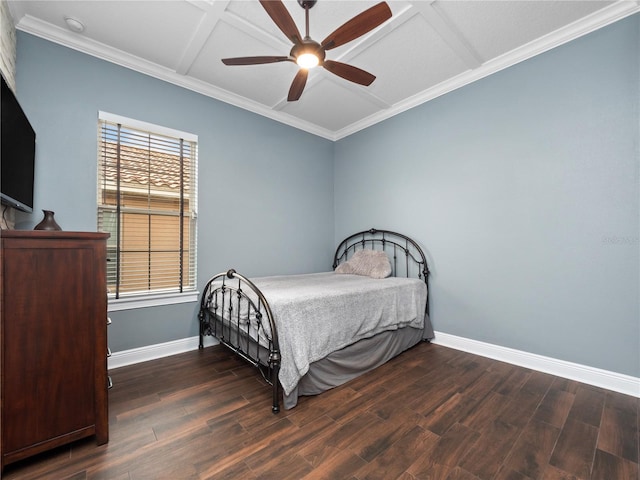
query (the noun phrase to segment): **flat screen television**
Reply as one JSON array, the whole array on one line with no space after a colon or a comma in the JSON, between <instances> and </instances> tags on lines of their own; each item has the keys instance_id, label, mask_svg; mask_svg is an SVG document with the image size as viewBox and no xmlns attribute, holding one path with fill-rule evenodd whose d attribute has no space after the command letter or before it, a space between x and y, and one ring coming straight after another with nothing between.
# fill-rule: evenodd
<instances>
[{"instance_id":1,"label":"flat screen television","mask_svg":"<svg viewBox=\"0 0 640 480\"><path fill-rule=\"evenodd\" d=\"M1 115L0 132L1 141L0 152L0 199L2 203L26 212L33 212L34 173L36 134L12 91L2 76L0 111Z\"/></svg>"}]
</instances>

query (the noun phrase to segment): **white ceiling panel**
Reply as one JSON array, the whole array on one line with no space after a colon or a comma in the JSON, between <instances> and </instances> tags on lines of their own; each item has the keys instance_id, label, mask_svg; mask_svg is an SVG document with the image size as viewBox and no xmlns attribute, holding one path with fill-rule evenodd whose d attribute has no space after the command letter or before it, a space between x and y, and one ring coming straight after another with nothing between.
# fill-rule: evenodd
<instances>
[{"instance_id":1,"label":"white ceiling panel","mask_svg":"<svg viewBox=\"0 0 640 480\"><path fill-rule=\"evenodd\" d=\"M379 107L368 98L368 94L353 91L354 87L362 91L365 87L358 86L353 87L347 82L339 78L333 78L327 73L321 72L324 78L309 86L300 100L296 102L286 102L282 108L283 112L326 129L339 128L344 128L356 121L374 114L378 111ZM335 115L336 110L341 115Z\"/></svg>"},{"instance_id":2,"label":"white ceiling panel","mask_svg":"<svg viewBox=\"0 0 640 480\"><path fill-rule=\"evenodd\" d=\"M203 14L202 10L187 2L163 2L160 6L138 1L27 1L22 2L26 13L61 28L66 28L65 17L69 16L79 20L85 25L84 37L167 67L174 67Z\"/></svg>"},{"instance_id":3,"label":"white ceiling panel","mask_svg":"<svg viewBox=\"0 0 640 480\"><path fill-rule=\"evenodd\" d=\"M285 62L261 65L227 67L222 63L221 58L256 55L281 55L272 46L266 45L254 38L246 38L245 34L234 27L221 20L217 25L189 70L188 75L266 106L271 107L286 96L290 84L297 71L297 66L290 62Z\"/></svg>"},{"instance_id":4,"label":"white ceiling panel","mask_svg":"<svg viewBox=\"0 0 640 480\"><path fill-rule=\"evenodd\" d=\"M501 55L558 29L609 5L612 2L602 2L594 0L543 1L537 0L499 1L438 1L432 5L437 10L442 13L483 58L488 59Z\"/></svg>"},{"instance_id":5,"label":"white ceiling panel","mask_svg":"<svg viewBox=\"0 0 640 480\"><path fill-rule=\"evenodd\" d=\"M407 21L377 42L374 48L367 49L361 54L353 58L350 62L374 73L378 76L370 88L372 92L391 105L451 78L467 70L467 66L446 43L438 33L430 26L422 15L415 15ZM410 57L397 53L407 49L411 51Z\"/></svg>"},{"instance_id":6,"label":"white ceiling panel","mask_svg":"<svg viewBox=\"0 0 640 480\"><path fill-rule=\"evenodd\" d=\"M263 9L258 1L231 1L227 7L226 12L231 15L234 15L246 23L261 29L272 36L281 40L288 45L288 41L284 35L270 19L265 10ZM304 34L303 30L304 26L304 11L294 3L287 3L288 10L298 27L298 30ZM280 53L284 55L289 51Z\"/></svg>"},{"instance_id":7,"label":"white ceiling panel","mask_svg":"<svg viewBox=\"0 0 640 480\"><path fill-rule=\"evenodd\" d=\"M412 1L388 0L392 18L339 47L326 51L326 58L355 66L376 76L375 81L367 87L343 79L320 67L310 71L308 82L298 102L287 102L287 94L298 67L292 62L245 66L224 66L221 58L248 56L288 56L292 46L258 0L46 0L8 0L9 8L17 29L196 91L329 139L336 140L438 96L640 11L640 0L620 0L609 2L594 0L471 0L418 0ZM309 11L310 37L318 42L349 20L377 3L369 0L319 0ZM305 35L305 13L296 0L283 0L284 5L301 35ZM74 17L84 25L84 31L77 33L68 28L64 16Z\"/></svg>"}]
</instances>

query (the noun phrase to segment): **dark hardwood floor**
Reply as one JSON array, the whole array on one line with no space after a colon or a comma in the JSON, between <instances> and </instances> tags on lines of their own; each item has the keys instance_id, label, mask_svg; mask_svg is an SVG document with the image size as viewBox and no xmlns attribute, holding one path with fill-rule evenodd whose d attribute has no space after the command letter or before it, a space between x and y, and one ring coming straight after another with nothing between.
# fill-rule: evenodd
<instances>
[{"instance_id":1,"label":"dark hardwood floor","mask_svg":"<svg viewBox=\"0 0 640 480\"><path fill-rule=\"evenodd\" d=\"M306 479L553 480L637 480L639 476L639 417L640 399L427 343L413 348L375 371L319 396L302 398L297 408L274 415L270 410L270 392L257 372L218 346L110 371L115 385L110 392L110 443L100 447L88 439L7 467L2 479L117 479Z\"/></svg>"}]
</instances>

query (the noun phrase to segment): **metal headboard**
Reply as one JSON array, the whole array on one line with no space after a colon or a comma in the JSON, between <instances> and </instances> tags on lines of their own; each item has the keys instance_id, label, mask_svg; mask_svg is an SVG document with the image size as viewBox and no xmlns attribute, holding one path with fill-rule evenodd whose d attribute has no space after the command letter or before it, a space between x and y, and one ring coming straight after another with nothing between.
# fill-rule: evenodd
<instances>
[{"instance_id":1,"label":"metal headboard","mask_svg":"<svg viewBox=\"0 0 640 480\"><path fill-rule=\"evenodd\" d=\"M427 286L427 299L425 312L428 316L430 312L429 303L429 297L428 278L430 273L424 252L414 240L407 236L393 231L371 228L371 229L353 234L343 240L338 246L334 255L333 268L335 269L339 264L348 260L349 256L358 250L367 248L386 252L390 258L392 270L392 276L416 277L423 280Z\"/></svg>"},{"instance_id":2,"label":"metal headboard","mask_svg":"<svg viewBox=\"0 0 640 480\"><path fill-rule=\"evenodd\" d=\"M391 231L372 228L368 230L356 233L346 238L338 245L334 257L333 266L334 270L340 263L348 260L349 256L359 249L372 249L385 251L390 257L392 268L392 275L409 277L416 276L426 282L429 274L428 265L424 253L418 244L408 236Z\"/></svg>"}]
</instances>

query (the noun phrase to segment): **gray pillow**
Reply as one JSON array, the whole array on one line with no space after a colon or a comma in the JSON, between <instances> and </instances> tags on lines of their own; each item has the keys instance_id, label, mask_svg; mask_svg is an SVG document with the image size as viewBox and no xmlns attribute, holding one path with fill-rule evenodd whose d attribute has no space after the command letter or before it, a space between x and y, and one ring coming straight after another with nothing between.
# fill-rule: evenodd
<instances>
[{"instance_id":1,"label":"gray pillow","mask_svg":"<svg viewBox=\"0 0 640 480\"><path fill-rule=\"evenodd\" d=\"M391 275L391 267L389 259L386 253L382 251L377 251L368 249L359 250L347 261L339 265L335 270L336 273L360 275L378 279L386 278Z\"/></svg>"}]
</instances>

